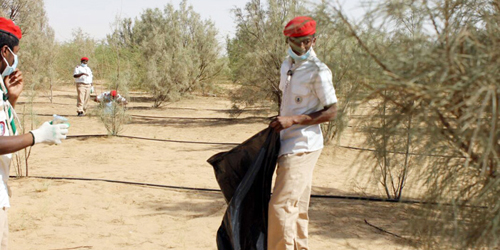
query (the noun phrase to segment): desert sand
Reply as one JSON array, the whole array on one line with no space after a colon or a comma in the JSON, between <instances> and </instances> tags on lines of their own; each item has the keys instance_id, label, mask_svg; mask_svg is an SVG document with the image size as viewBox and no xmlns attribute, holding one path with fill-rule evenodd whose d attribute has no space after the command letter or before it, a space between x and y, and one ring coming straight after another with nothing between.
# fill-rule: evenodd
<instances>
[{"instance_id":1,"label":"desert sand","mask_svg":"<svg viewBox=\"0 0 500 250\"><path fill-rule=\"evenodd\" d=\"M46 93L38 95L33 104L37 127L54 113L68 117L71 125L68 139L56 146L40 145L33 146L29 162L29 178L11 178L9 183L13 194L9 211L10 249L19 250L35 249L42 250L85 249L103 250L126 249L217 249L215 239L226 205L215 179L212 167L205 160L219 152L228 150L266 127L271 114L259 113L259 108L247 110L234 119L230 115L231 103L227 97L197 95L153 109L151 100L145 93L131 92L127 111L132 120L126 125L120 135L157 139L147 140L119 137L78 137L82 135L106 135L107 131L96 116L76 117L76 89L69 84L54 91L54 100L51 104ZM312 250L333 249L409 249L405 240L383 232L365 223L365 221L403 237L407 236L405 229L414 205L324 198L312 198L310 210L310 246ZM338 147L338 145L359 146L360 139L350 130L340 140L326 146L315 170L313 194L322 195L385 196L376 179L370 173L372 163L355 161L359 156L359 151ZM24 95L15 109L20 115L30 107ZM66 177L71 179L46 179L37 177ZM131 183L154 184L159 186L137 185ZM101 87L97 87L97 94L105 90ZM12 166L10 175L17 175ZM91 103L91 109L97 108L96 103ZM31 125L25 124L28 130ZM105 180L126 182L110 182Z\"/></svg>"}]
</instances>

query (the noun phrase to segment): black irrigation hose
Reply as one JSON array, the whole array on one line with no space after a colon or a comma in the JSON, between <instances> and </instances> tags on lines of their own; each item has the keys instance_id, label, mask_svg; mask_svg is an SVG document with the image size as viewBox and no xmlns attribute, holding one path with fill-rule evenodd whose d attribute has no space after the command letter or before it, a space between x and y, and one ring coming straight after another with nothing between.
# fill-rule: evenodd
<instances>
[{"instance_id":1,"label":"black irrigation hose","mask_svg":"<svg viewBox=\"0 0 500 250\"><path fill-rule=\"evenodd\" d=\"M220 145L236 146L241 143L230 143L212 142L190 141L173 140L165 139L158 139L143 137L130 136L122 135L116 135L116 137L144 140L156 141L165 142L180 143L197 144ZM95 135L71 135L67 136L67 139L78 138L104 137L108 137L108 135L100 134ZM413 153L408 153L410 155L414 155L431 157L454 158L464 158L466 157L457 156L435 155L434 154L426 155L419 154ZM338 145L337 147L361 151L367 151L374 152L377 150L355 147ZM403 152L388 151L388 153L397 154L407 154Z\"/></svg>"},{"instance_id":2,"label":"black irrigation hose","mask_svg":"<svg viewBox=\"0 0 500 250\"><path fill-rule=\"evenodd\" d=\"M69 135L65 138L67 139L71 139L86 138L94 138L109 137L109 135L105 134L93 134L89 135Z\"/></svg>"},{"instance_id":3,"label":"black irrigation hose","mask_svg":"<svg viewBox=\"0 0 500 250\"><path fill-rule=\"evenodd\" d=\"M354 196L332 195L316 195L312 194L310 198L334 199L357 200L378 202L399 203L413 204L432 205L441 205L452 206L451 204L432 202L427 202L415 200L407 200L389 199L377 197L364 197ZM196 188L164 185L119 181L113 180L99 179L81 178L59 177L33 177L31 178L54 179L83 180L94 181L101 181L137 185L159 187L175 189L180 189L198 191L221 192L221 190L212 189ZM235 146L240 144L238 143L225 143L207 142L185 141L176 140L158 139L130 136L117 135L116 137L156 141L180 143L201 144L225 145ZM110 135L98 134L96 135L72 135L67 137L68 139L77 138L106 137ZM338 146L343 148L366 151L373 151L375 150L344 146ZM425 156L444 157L448 157L450 156L430 155ZM479 206L479 208L485 208L487 207Z\"/></svg>"},{"instance_id":4,"label":"black irrigation hose","mask_svg":"<svg viewBox=\"0 0 500 250\"><path fill-rule=\"evenodd\" d=\"M227 143L211 142L191 141L172 140L166 139L158 139L142 137L131 136L119 135L114 136L116 137L134 139L165 142L180 143L192 144L196 144L217 145L221 145L236 146L240 144L241 143ZM109 135L101 134L100 134L97 134L93 135L71 135L67 136L67 139L89 138L91 138L109 137Z\"/></svg>"},{"instance_id":5,"label":"black irrigation hose","mask_svg":"<svg viewBox=\"0 0 500 250\"><path fill-rule=\"evenodd\" d=\"M408 153L410 155L419 156L436 157L447 158L451 158L464 159L467 157L459 156L451 156L445 155L427 154L422 154L412 153ZM351 149L355 150L364 151L376 152L376 150L372 149L361 148L349 146L340 146L340 145L336 147L338 147L347 149ZM398 154L407 154L407 153L401 152L391 151L387 151L387 153Z\"/></svg>"},{"instance_id":6,"label":"black irrigation hose","mask_svg":"<svg viewBox=\"0 0 500 250\"><path fill-rule=\"evenodd\" d=\"M253 116L241 118L231 118L211 117L186 117L166 116L157 116L137 115L131 115L129 116L139 118L160 119L169 119L190 120L214 120L231 121L235 121L249 119L263 120L267 120L269 121L274 117L263 117Z\"/></svg>"},{"instance_id":7,"label":"black irrigation hose","mask_svg":"<svg viewBox=\"0 0 500 250\"><path fill-rule=\"evenodd\" d=\"M200 188L177 186L167 185L146 183L134 182L114 180L107 179L89 178L65 177L58 177L36 176L30 176L26 178L57 180L69 180L92 181L96 181L122 184L142 186L149 187L155 187L171 189L184 190L194 191L213 192L219 193L223 192L219 189ZM415 204L417 203L422 204L425 202L410 200L400 200L386 199L375 197L361 197L351 196L329 195L315 195L311 195L312 198L333 199L359 200L367 201L398 203L396 202L404 203ZM15 176L11 176L11 178L15 178Z\"/></svg>"},{"instance_id":8,"label":"black irrigation hose","mask_svg":"<svg viewBox=\"0 0 500 250\"><path fill-rule=\"evenodd\" d=\"M152 187L172 189L194 191L219 193L223 192L219 189L199 188L167 185L146 183L124 181L104 179L92 178L63 177L57 177L35 176L30 176L26 178L57 180L65 180L88 181L95 181L133 185L148 187ZM363 201L376 202L399 203L409 204L432 205L439 205L452 206L451 204L432 202L427 202L415 200L406 200L388 199L377 197L346 196L344 195L318 195L312 194L310 198L325 199L350 200ZM15 178L15 176L10 176L10 178ZM487 208L485 207L479 207L482 208Z\"/></svg>"},{"instance_id":9,"label":"black irrigation hose","mask_svg":"<svg viewBox=\"0 0 500 250\"><path fill-rule=\"evenodd\" d=\"M43 179L56 180L69 180L92 181L96 181L122 184L142 186L152 187L156 187L172 189L185 190L194 191L213 192L217 192L218 194L222 190L203 188L197 188L189 187L175 186L156 184L144 183L124 181L104 179L92 178L88 178L66 177L57 177L35 176L28 176L27 178ZM11 178L15 178L15 176L10 176Z\"/></svg>"},{"instance_id":10,"label":"black irrigation hose","mask_svg":"<svg viewBox=\"0 0 500 250\"><path fill-rule=\"evenodd\" d=\"M219 145L225 145L236 146L240 144L241 143L227 143L213 142L209 142L189 141L174 140L164 139L157 139L142 137L129 136L121 135L117 135L117 137L127 138L132 139L149 140L156 141L168 142L179 143L198 144L202 144Z\"/></svg>"}]
</instances>

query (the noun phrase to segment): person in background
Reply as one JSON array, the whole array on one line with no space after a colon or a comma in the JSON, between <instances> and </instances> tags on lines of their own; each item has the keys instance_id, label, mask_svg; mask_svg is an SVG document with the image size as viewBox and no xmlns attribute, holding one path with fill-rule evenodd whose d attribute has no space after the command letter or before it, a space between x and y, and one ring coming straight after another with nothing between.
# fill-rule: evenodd
<instances>
[{"instance_id":1,"label":"person in background","mask_svg":"<svg viewBox=\"0 0 500 250\"><path fill-rule=\"evenodd\" d=\"M88 65L87 66L89 58L85 57L81 57L81 64L75 67L73 76L75 80L77 91L77 116L84 116L86 111L91 92L93 76L92 71Z\"/></svg>"},{"instance_id":2,"label":"person in background","mask_svg":"<svg viewBox=\"0 0 500 250\"><path fill-rule=\"evenodd\" d=\"M96 96L94 100L96 102L102 103L104 108L104 112L105 114L109 114L112 112L112 108L113 102L120 105L125 105L128 103L126 99L119 94L118 94L116 90L111 90L113 91L104 92L99 95Z\"/></svg>"},{"instance_id":3,"label":"person in background","mask_svg":"<svg viewBox=\"0 0 500 250\"><path fill-rule=\"evenodd\" d=\"M283 95L279 116L269 124L276 131L280 133L280 149L275 183L269 206L268 237L268 250L308 250L308 210L311 192L313 171L323 147L323 138L320 123L331 121L336 117L337 111L336 107L337 99L332 81L332 74L329 68L317 58L313 48L316 41L316 23L312 18L301 16L293 19L286 25L283 32L287 40L289 56L283 62L281 68L281 78L279 87Z\"/></svg>"},{"instance_id":4,"label":"person in background","mask_svg":"<svg viewBox=\"0 0 500 250\"><path fill-rule=\"evenodd\" d=\"M0 16L0 70L1 74L0 81L0 179L0 250L6 250L8 245L8 228L7 209L10 208L10 191L8 183L12 153L22 149L39 143L56 144L60 144L62 139L65 139L68 132L69 124L66 123L53 125L49 122L43 123L41 127L28 133L20 135L16 123L17 115L14 108L21 93L24 85L22 72L17 69L19 61L17 54L20 48L19 43L22 36L21 29L10 20Z\"/></svg>"}]
</instances>

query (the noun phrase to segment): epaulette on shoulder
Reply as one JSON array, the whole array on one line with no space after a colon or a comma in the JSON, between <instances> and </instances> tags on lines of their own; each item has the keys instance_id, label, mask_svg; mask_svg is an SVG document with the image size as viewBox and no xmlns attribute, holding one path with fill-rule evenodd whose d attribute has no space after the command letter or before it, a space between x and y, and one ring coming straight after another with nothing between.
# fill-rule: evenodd
<instances>
[{"instance_id":1,"label":"epaulette on shoulder","mask_svg":"<svg viewBox=\"0 0 500 250\"><path fill-rule=\"evenodd\" d=\"M316 57L315 57L311 59L307 59L310 61L308 62L312 64L310 65L315 65L313 66L317 69L315 70L320 70L322 62Z\"/></svg>"}]
</instances>

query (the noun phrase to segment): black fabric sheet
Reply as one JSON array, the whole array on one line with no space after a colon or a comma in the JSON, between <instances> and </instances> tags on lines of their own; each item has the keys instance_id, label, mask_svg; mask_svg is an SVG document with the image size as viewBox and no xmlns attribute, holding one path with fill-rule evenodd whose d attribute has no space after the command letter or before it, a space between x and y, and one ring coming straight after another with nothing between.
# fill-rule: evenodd
<instances>
[{"instance_id":1,"label":"black fabric sheet","mask_svg":"<svg viewBox=\"0 0 500 250\"><path fill-rule=\"evenodd\" d=\"M272 178L276 166L280 145L279 134L269 128L263 130L230 151L219 153L206 160L213 166L216 178L228 205L221 225L217 233L217 245L219 250L267 250L267 235L268 205L270 198Z\"/></svg>"}]
</instances>

